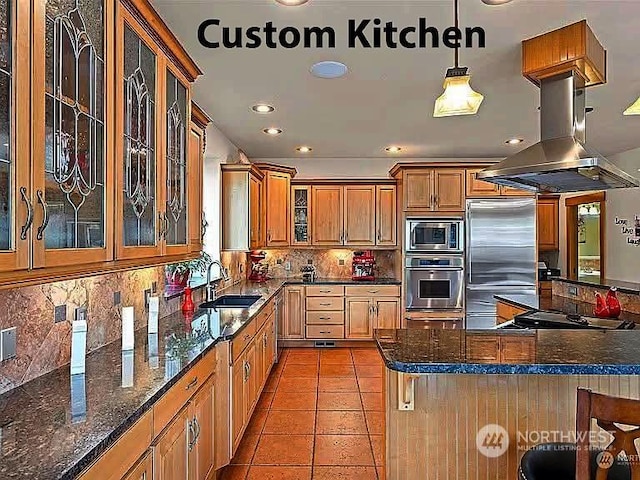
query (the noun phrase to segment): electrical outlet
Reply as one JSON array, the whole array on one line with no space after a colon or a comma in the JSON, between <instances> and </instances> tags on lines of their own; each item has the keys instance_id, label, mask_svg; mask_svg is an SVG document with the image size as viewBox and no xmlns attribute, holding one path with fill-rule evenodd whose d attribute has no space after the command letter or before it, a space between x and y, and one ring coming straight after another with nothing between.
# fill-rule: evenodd
<instances>
[{"instance_id":1,"label":"electrical outlet","mask_svg":"<svg viewBox=\"0 0 640 480\"><path fill-rule=\"evenodd\" d=\"M339 259L338 262L339 266L344 266L345 264L345 260L343 259Z\"/></svg>"},{"instance_id":2,"label":"electrical outlet","mask_svg":"<svg viewBox=\"0 0 640 480\"><path fill-rule=\"evenodd\" d=\"M114 291L113 304L115 306L117 306L121 304L121 293L120 291L116 291L115 293Z\"/></svg>"},{"instance_id":3,"label":"electrical outlet","mask_svg":"<svg viewBox=\"0 0 640 480\"><path fill-rule=\"evenodd\" d=\"M86 307L79 307L77 308L76 308L74 313L74 317L76 321L86 321L88 320L87 309Z\"/></svg>"},{"instance_id":4,"label":"electrical outlet","mask_svg":"<svg viewBox=\"0 0 640 480\"><path fill-rule=\"evenodd\" d=\"M277 266L278 265L282 265L284 261L283 260L282 258L278 258L276 261Z\"/></svg>"},{"instance_id":5,"label":"electrical outlet","mask_svg":"<svg viewBox=\"0 0 640 480\"><path fill-rule=\"evenodd\" d=\"M577 287L573 286L569 286L571 287L568 287L568 294L570 295L577 296Z\"/></svg>"},{"instance_id":6,"label":"electrical outlet","mask_svg":"<svg viewBox=\"0 0 640 480\"><path fill-rule=\"evenodd\" d=\"M155 294L157 291L157 281L153 281L151 286L152 294Z\"/></svg>"},{"instance_id":7,"label":"electrical outlet","mask_svg":"<svg viewBox=\"0 0 640 480\"><path fill-rule=\"evenodd\" d=\"M145 290L144 291L144 297L145 309L148 310L149 304L149 299L151 295L151 289L147 289Z\"/></svg>"},{"instance_id":8,"label":"electrical outlet","mask_svg":"<svg viewBox=\"0 0 640 480\"><path fill-rule=\"evenodd\" d=\"M54 307L54 323L58 323L66 321L67 317L67 308L66 304L62 304L64 305L59 305Z\"/></svg>"},{"instance_id":9,"label":"electrical outlet","mask_svg":"<svg viewBox=\"0 0 640 480\"><path fill-rule=\"evenodd\" d=\"M285 271L291 271L291 263L290 261L286 261L284 267Z\"/></svg>"},{"instance_id":10,"label":"electrical outlet","mask_svg":"<svg viewBox=\"0 0 640 480\"><path fill-rule=\"evenodd\" d=\"M4 361L8 359L16 357L16 342L17 332L16 327L11 327L0 332L0 361Z\"/></svg>"},{"instance_id":11,"label":"electrical outlet","mask_svg":"<svg viewBox=\"0 0 640 480\"><path fill-rule=\"evenodd\" d=\"M312 259L308 259L307 262L308 265L312 265L313 264L313 260Z\"/></svg>"}]
</instances>

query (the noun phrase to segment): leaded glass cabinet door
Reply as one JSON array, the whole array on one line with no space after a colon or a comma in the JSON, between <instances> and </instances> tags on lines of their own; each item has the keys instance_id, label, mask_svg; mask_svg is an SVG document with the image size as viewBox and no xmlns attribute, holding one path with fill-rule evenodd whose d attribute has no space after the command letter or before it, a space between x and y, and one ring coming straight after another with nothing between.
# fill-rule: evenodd
<instances>
[{"instance_id":1,"label":"leaded glass cabinet door","mask_svg":"<svg viewBox=\"0 0 640 480\"><path fill-rule=\"evenodd\" d=\"M118 258L139 258L161 255L160 236L165 223L159 216L160 183L157 165L158 153L157 142L159 126L157 120L157 106L158 96L157 77L158 53L156 45L146 32L124 7L119 6L117 38L117 67L116 104L118 132L117 154L116 243L116 254Z\"/></svg>"},{"instance_id":2,"label":"leaded glass cabinet door","mask_svg":"<svg viewBox=\"0 0 640 480\"><path fill-rule=\"evenodd\" d=\"M34 73L33 77L34 127L34 183L39 194L34 227L34 267L73 265L109 260L113 258L113 182L112 145L114 134L111 121L113 98L113 83L113 32L104 26L113 25L114 12L112 0L46 0L34 2Z\"/></svg>"},{"instance_id":3,"label":"leaded glass cabinet door","mask_svg":"<svg viewBox=\"0 0 640 480\"><path fill-rule=\"evenodd\" d=\"M188 162L187 145L189 141L190 110L189 103L188 82L168 65L166 70L165 81L165 158L164 163L165 185L165 204L163 237L166 245L166 252L168 255L188 252L189 233L188 228Z\"/></svg>"},{"instance_id":4,"label":"leaded glass cabinet door","mask_svg":"<svg viewBox=\"0 0 640 480\"><path fill-rule=\"evenodd\" d=\"M29 248L33 215L33 197L29 182L29 98L28 81L30 77L28 44L29 40L29 2L13 0L0 0L0 271L12 271L29 268Z\"/></svg>"}]
</instances>

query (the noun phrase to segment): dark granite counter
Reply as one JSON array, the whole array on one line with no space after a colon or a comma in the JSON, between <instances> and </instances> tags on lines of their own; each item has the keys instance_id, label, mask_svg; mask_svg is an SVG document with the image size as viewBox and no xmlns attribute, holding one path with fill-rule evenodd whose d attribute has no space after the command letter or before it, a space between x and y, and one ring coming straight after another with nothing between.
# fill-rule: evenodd
<instances>
[{"instance_id":1,"label":"dark granite counter","mask_svg":"<svg viewBox=\"0 0 640 480\"><path fill-rule=\"evenodd\" d=\"M521 308L535 310L546 310L559 312L567 314L579 314L583 316L594 316L593 311L594 305L590 303L555 295L550 298L544 298L534 294L529 295L515 294L511 295L507 294L500 294L493 297L498 300ZM622 320L632 321L640 324L640 314L622 311L619 318Z\"/></svg>"},{"instance_id":2,"label":"dark granite counter","mask_svg":"<svg viewBox=\"0 0 640 480\"><path fill-rule=\"evenodd\" d=\"M434 330L376 330L375 335L378 348L387 367L392 370L408 373L423 374L449 373L460 374L535 374L560 375L640 375L640 330L617 330L603 331L581 330L478 330ZM495 336L515 338L528 338L533 346L529 358L515 362L497 361L492 362L486 361L480 362L468 358L469 346L476 353L490 343L481 341L488 336Z\"/></svg>"},{"instance_id":3,"label":"dark granite counter","mask_svg":"<svg viewBox=\"0 0 640 480\"><path fill-rule=\"evenodd\" d=\"M552 280L572 284L605 289L608 289L615 286L619 292L631 294L640 294L640 283L623 281L611 279L597 279L585 281L586 280L576 280L564 278L555 278Z\"/></svg>"}]
</instances>

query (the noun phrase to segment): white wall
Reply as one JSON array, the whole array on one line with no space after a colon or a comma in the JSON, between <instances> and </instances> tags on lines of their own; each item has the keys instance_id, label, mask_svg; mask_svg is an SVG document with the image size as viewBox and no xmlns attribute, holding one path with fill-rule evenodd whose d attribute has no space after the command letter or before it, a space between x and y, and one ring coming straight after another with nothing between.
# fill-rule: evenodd
<instances>
[{"instance_id":1,"label":"white wall","mask_svg":"<svg viewBox=\"0 0 640 480\"><path fill-rule=\"evenodd\" d=\"M606 260L606 277L623 281L640 282L640 246L628 245L627 240L627 235L621 235L621 227L615 225L615 217L629 219L632 228L635 216L640 216L640 188L626 189L611 190L607 192ZM609 157L612 162L636 178L640 178L640 148Z\"/></svg>"},{"instance_id":2,"label":"white wall","mask_svg":"<svg viewBox=\"0 0 640 480\"><path fill-rule=\"evenodd\" d=\"M298 172L296 178L388 178L391 167L399 162L483 162L492 163L501 160L497 158L397 158L310 158L264 158L260 159L252 158L251 162L264 162L290 166L297 168Z\"/></svg>"},{"instance_id":3,"label":"white wall","mask_svg":"<svg viewBox=\"0 0 640 480\"><path fill-rule=\"evenodd\" d=\"M204 240L204 250L215 259L220 259L220 193L221 189L220 164L235 161L238 155L238 148L219 130L212 124L207 128L206 148L204 158L204 174L203 205L205 216L209 225Z\"/></svg>"}]
</instances>

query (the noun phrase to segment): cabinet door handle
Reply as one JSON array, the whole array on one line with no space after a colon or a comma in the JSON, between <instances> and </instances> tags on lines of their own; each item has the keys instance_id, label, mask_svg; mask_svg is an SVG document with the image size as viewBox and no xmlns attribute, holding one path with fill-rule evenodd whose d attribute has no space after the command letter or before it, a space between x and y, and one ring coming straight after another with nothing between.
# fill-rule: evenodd
<instances>
[{"instance_id":1,"label":"cabinet door handle","mask_svg":"<svg viewBox=\"0 0 640 480\"><path fill-rule=\"evenodd\" d=\"M268 339L267 334L265 333L263 337L263 343L266 348L268 341Z\"/></svg>"},{"instance_id":2,"label":"cabinet door handle","mask_svg":"<svg viewBox=\"0 0 640 480\"><path fill-rule=\"evenodd\" d=\"M160 212L158 214L158 223L159 235L159 239L161 239L165 238L166 233L165 229L165 225L164 221L163 214L164 213Z\"/></svg>"},{"instance_id":3,"label":"cabinet door handle","mask_svg":"<svg viewBox=\"0 0 640 480\"><path fill-rule=\"evenodd\" d=\"M199 439L200 433L201 431L199 423L196 416L194 416L193 420L195 428L195 432L194 445Z\"/></svg>"},{"instance_id":4,"label":"cabinet door handle","mask_svg":"<svg viewBox=\"0 0 640 480\"><path fill-rule=\"evenodd\" d=\"M437 195L436 194L435 199L434 197L436 207L439 206L439 196Z\"/></svg>"},{"instance_id":5,"label":"cabinet door handle","mask_svg":"<svg viewBox=\"0 0 640 480\"><path fill-rule=\"evenodd\" d=\"M244 340L248 341L251 337L251 335L249 334L245 334L244 336Z\"/></svg>"},{"instance_id":6,"label":"cabinet door handle","mask_svg":"<svg viewBox=\"0 0 640 480\"><path fill-rule=\"evenodd\" d=\"M382 241L381 235L381 232L379 231L378 230L377 239L379 243Z\"/></svg>"},{"instance_id":7,"label":"cabinet door handle","mask_svg":"<svg viewBox=\"0 0 640 480\"><path fill-rule=\"evenodd\" d=\"M43 190L37 190L37 194L38 202L42 205L43 213L43 217L42 224L38 227L37 232L37 237L36 235L37 240L42 240L44 232L47 227L49 223L48 205L44 198Z\"/></svg>"},{"instance_id":8,"label":"cabinet door handle","mask_svg":"<svg viewBox=\"0 0 640 480\"><path fill-rule=\"evenodd\" d=\"M22 227L20 237L23 241L27 239L27 233L31 226L33 222L34 212L33 206L28 196L26 187L21 187L20 190L21 198L25 203L27 207L27 218L25 223Z\"/></svg>"},{"instance_id":9,"label":"cabinet door handle","mask_svg":"<svg viewBox=\"0 0 640 480\"><path fill-rule=\"evenodd\" d=\"M348 241L348 231L345 231L344 236L344 243L347 243Z\"/></svg>"},{"instance_id":10,"label":"cabinet door handle","mask_svg":"<svg viewBox=\"0 0 640 480\"><path fill-rule=\"evenodd\" d=\"M272 232L268 231L267 236L267 241L270 242L271 242L271 233Z\"/></svg>"},{"instance_id":11,"label":"cabinet door handle","mask_svg":"<svg viewBox=\"0 0 640 480\"><path fill-rule=\"evenodd\" d=\"M189 390L197 385L198 381L198 377L194 377L185 388L185 390Z\"/></svg>"},{"instance_id":12,"label":"cabinet door handle","mask_svg":"<svg viewBox=\"0 0 640 480\"><path fill-rule=\"evenodd\" d=\"M188 420L187 430L188 432L188 449L190 452L193 448L195 443L195 436L194 427L192 421Z\"/></svg>"},{"instance_id":13,"label":"cabinet door handle","mask_svg":"<svg viewBox=\"0 0 640 480\"><path fill-rule=\"evenodd\" d=\"M201 240L203 241L206 234L207 229L209 225L206 219L206 216L204 212L202 212L201 225Z\"/></svg>"}]
</instances>

